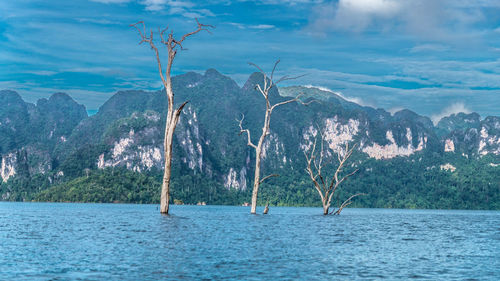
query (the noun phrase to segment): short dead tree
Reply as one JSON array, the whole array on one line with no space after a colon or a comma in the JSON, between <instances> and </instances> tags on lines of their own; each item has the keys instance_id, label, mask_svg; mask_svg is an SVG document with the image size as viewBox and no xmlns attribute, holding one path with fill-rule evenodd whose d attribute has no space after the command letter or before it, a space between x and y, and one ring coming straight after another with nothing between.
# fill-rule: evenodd
<instances>
[{"instance_id":1,"label":"short dead tree","mask_svg":"<svg viewBox=\"0 0 500 281\"><path fill-rule=\"evenodd\" d=\"M343 176L341 175L346 163L352 154L356 146L349 148L349 144L347 142L344 148L337 152L337 163L333 164L326 160L327 156L331 155L330 159L333 158L333 154L324 150L324 142L325 144L324 132L319 131L320 137L320 152L316 150L317 139L316 137L308 154L305 150L304 153L307 163L306 170L310 177L313 183L315 188L320 196L323 207L323 214L326 215L330 214L339 215L343 209L352 203L352 199L358 196L366 194L360 193L352 195L335 209L335 208L330 212L329 210L331 206L333 195L338 191L338 187L348 178L354 175L359 170L357 169ZM334 169L335 171L331 178L323 174L323 169Z\"/></svg>"}]
</instances>

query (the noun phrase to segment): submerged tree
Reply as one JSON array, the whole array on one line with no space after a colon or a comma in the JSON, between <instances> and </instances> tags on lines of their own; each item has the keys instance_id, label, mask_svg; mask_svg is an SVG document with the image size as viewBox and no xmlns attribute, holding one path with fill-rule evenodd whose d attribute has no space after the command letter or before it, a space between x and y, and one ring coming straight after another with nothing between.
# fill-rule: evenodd
<instances>
[{"instance_id":1,"label":"submerged tree","mask_svg":"<svg viewBox=\"0 0 500 281\"><path fill-rule=\"evenodd\" d=\"M343 209L352 203L352 199L360 195L365 195L362 193L358 193L351 196L330 213L329 211L333 197L339 186L348 178L355 174L358 170L357 168L352 172L345 175L346 176L341 176L344 166L352 154L356 146L349 148L349 144L346 143L345 147L337 152L337 160L336 169L332 162L332 167L336 170L329 181L327 176L323 175L323 170L329 163L324 160L325 156L324 143L325 141L324 132L318 129L320 136L321 144L319 153L316 152L316 148L317 138L315 138L311 151L309 155L304 151L307 162L306 170L314 184L314 188L318 191L322 202L324 215L330 214L339 215Z\"/></svg>"},{"instance_id":2,"label":"submerged tree","mask_svg":"<svg viewBox=\"0 0 500 281\"><path fill-rule=\"evenodd\" d=\"M214 26L201 24L196 18L197 29L193 31L185 34L179 39L175 39L172 31L165 36L168 27L162 30L158 29L158 34L160 38L160 43L166 46L167 50L167 61L166 70L163 69L160 57L160 53L153 38L153 32L151 29L149 36L146 33L146 29L143 21L130 25L138 30L141 40L138 44L148 43L156 56L159 74L167 95L168 107L164 139L164 155L165 161L160 204L160 212L167 215L169 211L170 187L171 169L172 151L173 135L181 113L188 101L183 102L178 108L174 109L174 94L172 89L171 76L171 69L173 62L178 50L185 50L182 45L185 39L203 30L210 32L209 29ZM142 25L142 30L139 26Z\"/></svg>"},{"instance_id":3,"label":"submerged tree","mask_svg":"<svg viewBox=\"0 0 500 281\"><path fill-rule=\"evenodd\" d=\"M291 99L271 105L270 99L269 98L270 90L275 87L281 82L302 77L300 76L294 77L284 76L275 82L273 79L276 68L280 60L275 62L275 63L270 76L267 76L265 72L260 67L253 63L248 63L254 66L263 74L263 82L262 87L259 83L255 85L255 89L264 97L266 106L264 121L262 131L256 146L251 140L251 135L249 129L244 129L243 126L244 114L240 120L238 120L240 129L240 134L247 133L247 145L255 149L256 153L255 169L251 205L251 213L254 214L256 213L257 200L259 187L262 182L269 178L279 176L276 174L269 175L261 179L260 176L260 171L262 148L266 137L270 132L270 125L271 115L274 109L278 107L292 102L299 101L300 94L295 98Z\"/></svg>"}]
</instances>

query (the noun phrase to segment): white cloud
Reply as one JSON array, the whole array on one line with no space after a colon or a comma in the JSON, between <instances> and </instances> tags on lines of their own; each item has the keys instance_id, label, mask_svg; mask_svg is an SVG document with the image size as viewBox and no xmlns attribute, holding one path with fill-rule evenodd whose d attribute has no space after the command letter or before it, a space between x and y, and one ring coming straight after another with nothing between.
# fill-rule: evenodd
<instances>
[{"instance_id":1,"label":"white cloud","mask_svg":"<svg viewBox=\"0 0 500 281\"><path fill-rule=\"evenodd\" d=\"M83 23L90 23L106 25L113 24L118 24L118 22L114 22L106 19L98 18L100 19L88 18L76 18L77 21Z\"/></svg>"},{"instance_id":2,"label":"white cloud","mask_svg":"<svg viewBox=\"0 0 500 281\"><path fill-rule=\"evenodd\" d=\"M389 111L396 112L403 107L429 117L443 110L444 105L450 104L459 101L472 107L474 111L486 116L491 115L497 117L499 113L498 108L490 106L498 103L499 94L498 90L478 86L483 85L493 86L500 80L491 73L485 73L486 77L476 77L478 81L473 81L473 73L463 69L463 65L459 62L452 63L448 61L442 62L442 68L449 69L448 73L439 73L440 61L428 62L422 64L412 65L418 62L413 60L401 60L397 65L387 65L399 69L400 63L402 67L408 67L408 70L399 70L397 72L407 77L407 81L414 81L427 86L411 89L392 87L383 83L384 87L371 82L379 82L394 80L404 80L405 77L388 75L384 76L377 76L343 73L331 71L307 68L291 68L286 70L287 73L307 73L308 75L290 83L286 83L286 86L301 84L322 85L324 89L334 89L339 91L351 101L376 108L383 108ZM495 61L480 67L485 70L498 68ZM426 74L423 79L419 79L420 74L413 73L418 69L418 73ZM477 85L478 88L470 89L471 85ZM462 84L458 83L459 79L464 79ZM452 72L453 68L457 73ZM440 85L450 85L449 87Z\"/></svg>"},{"instance_id":3,"label":"white cloud","mask_svg":"<svg viewBox=\"0 0 500 281\"><path fill-rule=\"evenodd\" d=\"M236 27L239 29L245 29L245 25L241 24L242 23L228 22L229 23L225 23Z\"/></svg>"},{"instance_id":4,"label":"white cloud","mask_svg":"<svg viewBox=\"0 0 500 281\"><path fill-rule=\"evenodd\" d=\"M144 9L151 11L156 11L163 10L168 1L166 0L145 0L140 3L146 6L146 8Z\"/></svg>"},{"instance_id":5,"label":"white cloud","mask_svg":"<svg viewBox=\"0 0 500 281\"><path fill-rule=\"evenodd\" d=\"M191 18L192 19L197 18L210 17L214 17L215 15L210 11L206 9L196 9L189 11L183 10L185 11L179 12L174 12L174 10L172 9L170 9L169 13L172 14L178 13L187 18Z\"/></svg>"},{"instance_id":6,"label":"white cloud","mask_svg":"<svg viewBox=\"0 0 500 281\"><path fill-rule=\"evenodd\" d=\"M394 115L394 114L406 108L399 106L395 106L397 107L393 107L386 110L392 115L393 117Z\"/></svg>"},{"instance_id":7,"label":"white cloud","mask_svg":"<svg viewBox=\"0 0 500 281\"><path fill-rule=\"evenodd\" d=\"M421 44L415 46L408 51L411 53L430 52L443 52L449 50L449 47L443 45L437 44Z\"/></svg>"},{"instance_id":8,"label":"white cloud","mask_svg":"<svg viewBox=\"0 0 500 281\"><path fill-rule=\"evenodd\" d=\"M167 10L169 15L181 15L187 18L194 18L211 17L215 16L212 12L207 9L193 9L196 5L188 1L170 0L135 0L139 3L144 6L146 11L157 12ZM107 4L122 4L134 1L132 0L90 0L92 1ZM77 19L81 22L89 22L101 24L109 24L113 23L105 20L96 19Z\"/></svg>"},{"instance_id":9,"label":"white cloud","mask_svg":"<svg viewBox=\"0 0 500 281\"><path fill-rule=\"evenodd\" d=\"M111 71L111 68L107 67L102 67L98 66L100 67L78 67L68 68L61 70L64 72L72 72L87 73L100 74L105 73Z\"/></svg>"},{"instance_id":10,"label":"white cloud","mask_svg":"<svg viewBox=\"0 0 500 281\"><path fill-rule=\"evenodd\" d=\"M468 61L446 60L426 60L402 58L393 58L389 59L377 59L372 61L382 63L395 68L402 74L409 77L414 77L426 81L431 85L439 85L443 87L452 89L483 88L500 88L500 59L485 61Z\"/></svg>"},{"instance_id":11,"label":"white cloud","mask_svg":"<svg viewBox=\"0 0 500 281\"><path fill-rule=\"evenodd\" d=\"M314 10L310 27L313 32L323 33L332 30L339 30L359 32L363 31L373 24L382 19L389 20L401 13L404 5L393 0L339 0L338 4L334 2L319 4Z\"/></svg>"},{"instance_id":12,"label":"white cloud","mask_svg":"<svg viewBox=\"0 0 500 281\"><path fill-rule=\"evenodd\" d=\"M463 102L458 102L452 104L445 108L439 113L435 114L431 116L431 119L435 125L443 118L448 116L462 112L467 114L472 112L468 109Z\"/></svg>"},{"instance_id":13,"label":"white cloud","mask_svg":"<svg viewBox=\"0 0 500 281\"><path fill-rule=\"evenodd\" d=\"M285 4L290 5L307 4L321 3L324 0L260 0L259 2L263 4L270 5L281 5Z\"/></svg>"},{"instance_id":14,"label":"white cloud","mask_svg":"<svg viewBox=\"0 0 500 281\"><path fill-rule=\"evenodd\" d=\"M326 87L321 86L317 86L308 84L309 85L303 85L303 87L308 88L315 88L321 90L321 91L330 92L338 95L339 93L332 90Z\"/></svg>"},{"instance_id":15,"label":"white cloud","mask_svg":"<svg viewBox=\"0 0 500 281\"><path fill-rule=\"evenodd\" d=\"M276 26L267 24L251 25L247 25L240 23L233 22L229 22L225 24L228 24L236 27L239 29L248 29L246 28L255 29L264 30L276 28Z\"/></svg>"},{"instance_id":16,"label":"white cloud","mask_svg":"<svg viewBox=\"0 0 500 281\"><path fill-rule=\"evenodd\" d=\"M159 11L163 10L167 7L171 8L170 9L170 13L179 13L177 12L182 11L184 12L186 8L190 8L194 7L194 4L186 1L182 1L162 0L143 0L139 3L147 7L144 9L151 11Z\"/></svg>"},{"instance_id":17,"label":"white cloud","mask_svg":"<svg viewBox=\"0 0 500 281\"><path fill-rule=\"evenodd\" d=\"M51 76L56 74L59 73L55 71L41 70L39 71L26 71L25 73L33 74L41 76Z\"/></svg>"},{"instance_id":18,"label":"white cloud","mask_svg":"<svg viewBox=\"0 0 500 281\"><path fill-rule=\"evenodd\" d=\"M194 19L192 18L214 17L215 15L210 10L206 9L196 9L194 4L190 2L184 1L160 0L142 0L140 3L145 6L145 10L150 11L157 12L166 10L169 15L180 15L184 17Z\"/></svg>"},{"instance_id":19,"label":"white cloud","mask_svg":"<svg viewBox=\"0 0 500 281\"><path fill-rule=\"evenodd\" d=\"M276 27L273 25L264 24L260 24L258 25L250 25L249 28L256 29L272 29Z\"/></svg>"},{"instance_id":20,"label":"white cloud","mask_svg":"<svg viewBox=\"0 0 500 281\"><path fill-rule=\"evenodd\" d=\"M474 24L485 19L479 6L468 6L458 5L456 1L448 0L438 1L430 0L399 1L395 0L339 0L339 2L328 2L317 5L314 9L307 29L311 34L323 36L332 31L362 32L367 31L390 32L401 32L422 39L434 41L447 42L451 41L464 43L465 38L478 37L480 36L470 30Z\"/></svg>"},{"instance_id":21,"label":"white cloud","mask_svg":"<svg viewBox=\"0 0 500 281\"><path fill-rule=\"evenodd\" d=\"M95 2L107 4L119 4L131 2L133 0L91 0L89 1Z\"/></svg>"},{"instance_id":22,"label":"white cloud","mask_svg":"<svg viewBox=\"0 0 500 281\"><path fill-rule=\"evenodd\" d=\"M312 85L308 84L310 85L303 85L303 87L308 88L314 88L318 89L322 91L329 92L335 94L339 96L343 99L347 101L355 103L362 106L373 106L365 102L361 99L357 97L349 97L345 96L342 92L336 91L334 91L328 88L323 86L318 86Z\"/></svg>"},{"instance_id":23,"label":"white cloud","mask_svg":"<svg viewBox=\"0 0 500 281\"><path fill-rule=\"evenodd\" d=\"M402 6L401 4L396 1L392 0L340 0L338 9L343 12L354 13L359 13L370 16L370 15L385 16L391 16L399 12Z\"/></svg>"}]
</instances>

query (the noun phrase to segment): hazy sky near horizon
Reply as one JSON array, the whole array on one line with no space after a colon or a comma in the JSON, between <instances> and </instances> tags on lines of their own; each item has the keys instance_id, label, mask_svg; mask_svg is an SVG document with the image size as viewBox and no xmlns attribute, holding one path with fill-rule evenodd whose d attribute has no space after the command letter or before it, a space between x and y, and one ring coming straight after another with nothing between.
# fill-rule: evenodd
<instances>
[{"instance_id":1,"label":"hazy sky near horizon","mask_svg":"<svg viewBox=\"0 0 500 281\"><path fill-rule=\"evenodd\" d=\"M213 68L233 78L241 85L255 69L246 63L251 61L270 71L275 60L280 58L279 74L308 74L299 80L291 81L289 85L313 85L328 88L362 104L383 108L390 111L406 108L431 117L462 111L476 111L484 117L488 115L500 115L500 1L494 0L350 0L328 1L288 0L237 1L225 0L190 1L150 0L60 0L38 1L17 0L0 2L0 89L16 90L28 101L32 102L56 92L66 92L90 110L96 109L116 91L127 89L158 90L161 86L153 51L147 46L139 44L138 33L128 25L143 19L149 29L169 26L178 36L195 29L195 16L203 23L216 25L212 34L202 33L187 39L184 45L189 50L178 53L173 67L174 75L192 71L203 73L206 69Z\"/></svg>"}]
</instances>

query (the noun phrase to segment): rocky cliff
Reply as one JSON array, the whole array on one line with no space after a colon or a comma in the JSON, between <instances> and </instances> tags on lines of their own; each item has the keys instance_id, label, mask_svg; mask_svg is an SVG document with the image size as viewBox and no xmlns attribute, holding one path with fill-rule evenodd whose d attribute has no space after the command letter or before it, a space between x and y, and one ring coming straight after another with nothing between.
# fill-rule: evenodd
<instances>
[{"instance_id":1,"label":"rocky cliff","mask_svg":"<svg viewBox=\"0 0 500 281\"><path fill-rule=\"evenodd\" d=\"M65 94L58 93L47 99L41 99L35 104L25 103L14 91L0 91L0 128L1 178L5 182L20 175L27 177L46 174L51 182L65 177L69 179L81 176L90 170L121 167L138 172L153 172L161 170L163 163L163 141L166 101L164 92L125 91L117 93L101 106L97 114L88 117L84 108ZM296 86L276 89L271 94L273 103L304 93L304 100L317 99L308 106L295 102L279 108L272 115L271 132L266 141L262 152L264 174L278 172L285 176L290 171L302 171L305 165L303 152L309 150L319 130L323 130L329 148L336 153L347 143L357 144L359 166L365 161L386 161L418 156L422 159L451 154L469 158L500 157L500 117L491 116L481 119L478 114L458 114L443 118L435 127L428 118L407 110L402 110L393 114L351 102L328 90L311 87ZM246 144L246 138L240 135L236 119L245 116L244 126L250 129L254 142L260 133L263 120L264 100L255 89L255 85L262 82L262 75L253 73L241 88L230 78L210 69L203 74L187 73L173 78L173 88L178 102L189 100L176 131L174 146L174 175L197 174L221 183L227 189L245 190L250 184L255 156Z\"/></svg>"}]
</instances>

